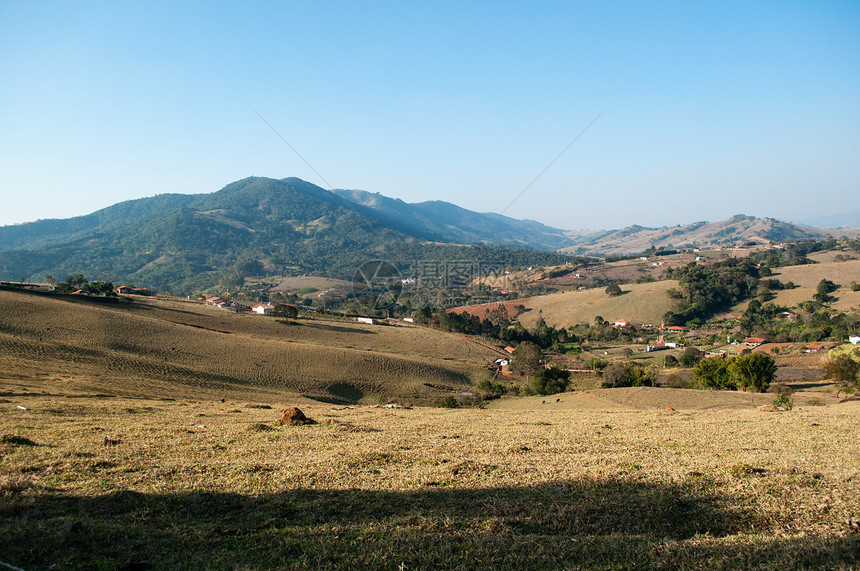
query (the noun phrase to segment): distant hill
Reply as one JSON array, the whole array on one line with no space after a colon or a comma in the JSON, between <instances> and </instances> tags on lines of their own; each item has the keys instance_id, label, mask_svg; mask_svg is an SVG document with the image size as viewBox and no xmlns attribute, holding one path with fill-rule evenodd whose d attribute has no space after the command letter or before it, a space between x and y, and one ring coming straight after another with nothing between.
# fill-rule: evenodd
<instances>
[{"instance_id":1,"label":"distant hill","mask_svg":"<svg viewBox=\"0 0 860 571\"><path fill-rule=\"evenodd\" d=\"M817 217L800 220L800 223L809 226L816 228L833 229L860 229L860 210L857 211L840 213L828 216Z\"/></svg>"},{"instance_id":2,"label":"distant hill","mask_svg":"<svg viewBox=\"0 0 860 571\"><path fill-rule=\"evenodd\" d=\"M493 213L477 213L444 201L429 201L418 203L409 203L381 195L360 190L334 190L336 194L353 202L373 209L382 219L415 235L423 235L440 241L466 244L481 243L511 246L523 246L540 249L554 250L563 248L573 243L561 229L553 228L531 220L520 220Z\"/></svg>"},{"instance_id":3,"label":"distant hill","mask_svg":"<svg viewBox=\"0 0 860 571\"><path fill-rule=\"evenodd\" d=\"M637 253L652 247L663 247L668 249L681 248L724 246L747 243L766 244L772 242L779 242L810 239L824 239L832 234L826 231L800 226L770 218L759 218L742 215L737 215L729 219L718 222L698 222L693 224L659 228L649 228L636 225L622 229L585 234L569 232L567 236L577 244L564 248L564 251L580 254L605 255Z\"/></svg>"},{"instance_id":4,"label":"distant hill","mask_svg":"<svg viewBox=\"0 0 860 571\"><path fill-rule=\"evenodd\" d=\"M174 291L185 291L233 282L242 276L311 272L331 277L349 279L363 261L381 258L400 266L424 259L473 260L525 265L564 262L563 255L525 250L504 250L428 243L440 238L421 224L411 224L405 217L398 220L297 178L275 179L251 177L230 184L215 193L194 195L163 195L121 203L86 216L63 220L46 220L0 228L0 278L10 280L25 279L42 280L47 273L60 279L72 273Z\"/></svg>"}]
</instances>

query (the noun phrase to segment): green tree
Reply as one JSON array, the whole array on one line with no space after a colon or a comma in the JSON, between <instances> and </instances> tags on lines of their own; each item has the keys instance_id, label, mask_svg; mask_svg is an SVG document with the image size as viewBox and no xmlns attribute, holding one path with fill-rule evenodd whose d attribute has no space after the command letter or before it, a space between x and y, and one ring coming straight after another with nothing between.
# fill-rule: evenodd
<instances>
[{"instance_id":1,"label":"green tree","mask_svg":"<svg viewBox=\"0 0 860 571\"><path fill-rule=\"evenodd\" d=\"M736 386L764 392L775 378L776 366L773 357L764 353L757 352L735 357L728 364L728 370Z\"/></svg>"},{"instance_id":2,"label":"green tree","mask_svg":"<svg viewBox=\"0 0 860 571\"><path fill-rule=\"evenodd\" d=\"M837 397L842 389L858 385L858 371L860 371L860 362L853 359L848 355L843 354L829 359L823 364L823 368L826 378L834 380L838 384Z\"/></svg>"},{"instance_id":3,"label":"green tree","mask_svg":"<svg viewBox=\"0 0 860 571\"><path fill-rule=\"evenodd\" d=\"M293 306L285 304L276 304L272 311L272 315L279 317L283 317L287 320L297 318L298 314L297 308Z\"/></svg>"},{"instance_id":4,"label":"green tree","mask_svg":"<svg viewBox=\"0 0 860 571\"><path fill-rule=\"evenodd\" d=\"M623 292L618 284L611 284L605 289L605 293L611 296L620 296Z\"/></svg>"},{"instance_id":5,"label":"green tree","mask_svg":"<svg viewBox=\"0 0 860 571\"><path fill-rule=\"evenodd\" d=\"M701 360L695 365L693 372L694 377L701 387L711 389L725 389L733 387L727 365L727 360L721 357L709 357Z\"/></svg>"},{"instance_id":6,"label":"green tree","mask_svg":"<svg viewBox=\"0 0 860 571\"><path fill-rule=\"evenodd\" d=\"M554 394L564 392L569 386L571 375L570 371L557 366L553 366L548 368L541 368L531 379L529 385L531 392L543 395Z\"/></svg>"}]
</instances>

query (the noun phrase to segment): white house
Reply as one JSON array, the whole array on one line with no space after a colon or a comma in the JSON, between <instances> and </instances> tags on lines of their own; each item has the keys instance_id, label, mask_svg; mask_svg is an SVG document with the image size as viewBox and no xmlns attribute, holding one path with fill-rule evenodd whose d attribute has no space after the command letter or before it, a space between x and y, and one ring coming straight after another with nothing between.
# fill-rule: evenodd
<instances>
[{"instance_id":1,"label":"white house","mask_svg":"<svg viewBox=\"0 0 860 571\"><path fill-rule=\"evenodd\" d=\"M374 319L370 318L362 317L357 317L357 321L360 323L366 323L364 324L374 325L375 323Z\"/></svg>"},{"instance_id":2,"label":"white house","mask_svg":"<svg viewBox=\"0 0 860 571\"><path fill-rule=\"evenodd\" d=\"M270 304L258 304L251 307L252 311L259 314L264 315L270 315L275 307Z\"/></svg>"},{"instance_id":3,"label":"white house","mask_svg":"<svg viewBox=\"0 0 860 571\"><path fill-rule=\"evenodd\" d=\"M856 345L860 344L860 336L849 336L849 342Z\"/></svg>"}]
</instances>

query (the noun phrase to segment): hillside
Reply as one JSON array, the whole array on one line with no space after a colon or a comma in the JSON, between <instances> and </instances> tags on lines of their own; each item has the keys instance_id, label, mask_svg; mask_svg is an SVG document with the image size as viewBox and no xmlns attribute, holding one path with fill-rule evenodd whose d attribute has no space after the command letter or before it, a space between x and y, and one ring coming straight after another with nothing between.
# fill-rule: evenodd
<instances>
[{"instance_id":1,"label":"hillside","mask_svg":"<svg viewBox=\"0 0 860 571\"><path fill-rule=\"evenodd\" d=\"M527 328L533 328L541 315L549 326L566 328L581 323L592 323L595 317L600 316L611 322L621 319L629 320L638 325L642 323L659 324L663 316L672 306L670 298L666 294L666 290L679 287L677 281L660 281L640 284L626 284L621 286L624 293L620 296L614 297L605 293L605 288L595 288L557 293L507 301L505 305L509 315L516 315L515 307L521 305L527 309L517 318ZM495 303L460 307L453 311L464 311L483 318L487 311L499 305Z\"/></svg>"},{"instance_id":2,"label":"hillside","mask_svg":"<svg viewBox=\"0 0 860 571\"><path fill-rule=\"evenodd\" d=\"M383 402L389 397L430 398L435 394L424 382L466 387L494 356L493 352L457 337L426 328L363 325L347 321L299 319L293 325L276 318L234 314L199 304L150 299L108 307L82 302L78 303L0 290L0 380L7 385L34 380L50 393L95 392L132 396L180 396L190 391L214 399L237 393L248 399L254 394L288 397L340 398L348 401Z\"/></svg>"},{"instance_id":3,"label":"hillside","mask_svg":"<svg viewBox=\"0 0 860 571\"><path fill-rule=\"evenodd\" d=\"M427 243L428 235L417 229L381 219L373 210L294 177L281 180L253 177L232 183L215 193L178 198L173 195L123 203L94 215L68 221L43 221L4 228L0 236L0 279L15 280L22 278L41 281L47 273L59 278L74 273L165 290L184 292L220 284L225 287L233 286L249 275L295 275L307 272L334 278L349 279L364 260L385 259L401 268L420 260L452 259L524 264L564 261L563 255L525 250L506 250Z\"/></svg>"},{"instance_id":4,"label":"hillside","mask_svg":"<svg viewBox=\"0 0 860 571\"><path fill-rule=\"evenodd\" d=\"M432 236L441 241L468 244L478 242L511 246L521 246L551 250L561 249L572 244L571 240L564 235L564 231L529 220L519 220L493 213L477 213L444 201L429 201L418 203L408 203L379 194L358 190L334 190L339 196L374 210L382 219L409 229L410 233Z\"/></svg>"},{"instance_id":5,"label":"hillside","mask_svg":"<svg viewBox=\"0 0 860 571\"><path fill-rule=\"evenodd\" d=\"M577 243L564 249L564 251L580 254L602 255L639 253L651 247L671 249L678 248L706 248L747 243L766 244L773 242L777 243L792 240L823 239L832 234L827 231L804 227L769 218L761 219L749 216L737 215L730 219L718 222L698 222L693 224L659 228L650 228L636 226L590 234L571 233L567 235Z\"/></svg>"}]
</instances>

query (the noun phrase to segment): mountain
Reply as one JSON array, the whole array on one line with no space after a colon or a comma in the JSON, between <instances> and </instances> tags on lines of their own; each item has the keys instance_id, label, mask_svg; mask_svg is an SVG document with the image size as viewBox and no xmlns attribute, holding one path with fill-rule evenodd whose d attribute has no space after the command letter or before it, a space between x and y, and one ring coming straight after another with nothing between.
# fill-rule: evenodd
<instances>
[{"instance_id":1,"label":"mountain","mask_svg":"<svg viewBox=\"0 0 860 571\"><path fill-rule=\"evenodd\" d=\"M468 210L447 202L439 201L429 201L418 203L408 203L381 195L360 190L338 190L333 191L338 195L357 204L365 206L375 211L380 218L415 235L421 235L444 242L471 244L476 242L512 246L523 246L554 251L573 244L565 234L564 230L553 228L532 220L520 220L493 213L480 213Z\"/></svg>"},{"instance_id":2,"label":"mountain","mask_svg":"<svg viewBox=\"0 0 860 571\"><path fill-rule=\"evenodd\" d=\"M855 229L860 228L860 210L852 212L840 213L828 216L805 219L799 223L816 228L833 229Z\"/></svg>"},{"instance_id":3,"label":"mountain","mask_svg":"<svg viewBox=\"0 0 860 571\"><path fill-rule=\"evenodd\" d=\"M751 216L737 215L729 219L718 222L697 222L693 224L659 228L649 228L636 225L622 229L585 234L569 232L567 236L576 243L562 250L570 253L594 255L621 255L641 252L653 246L670 249L683 248L706 248L716 246L729 246L741 243L766 243L813 239L824 239L832 234L828 232L796 225L770 218L759 219Z\"/></svg>"},{"instance_id":4,"label":"mountain","mask_svg":"<svg viewBox=\"0 0 860 571\"><path fill-rule=\"evenodd\" d=\"M418 224L408 224L406 220L393 220L372 209L297 178L275 179L251 177L230 184L215 193L194 195L163 195L122 203L83 217L62 220L46 220L0 228L0 278L8 280L26 279L42 280L47 273L59 278L81 272L91 279L101 278L120 283L132 283L169 291L188 291L220 283L226 285L238 283L243 276L309 272L349 279L364 260L385 259L399 267L427 259L469 260L524 264L561 263L566 259L563 255L523 250L503 250L427 243L438 238Z\"/></svg>"}]
</instances>

